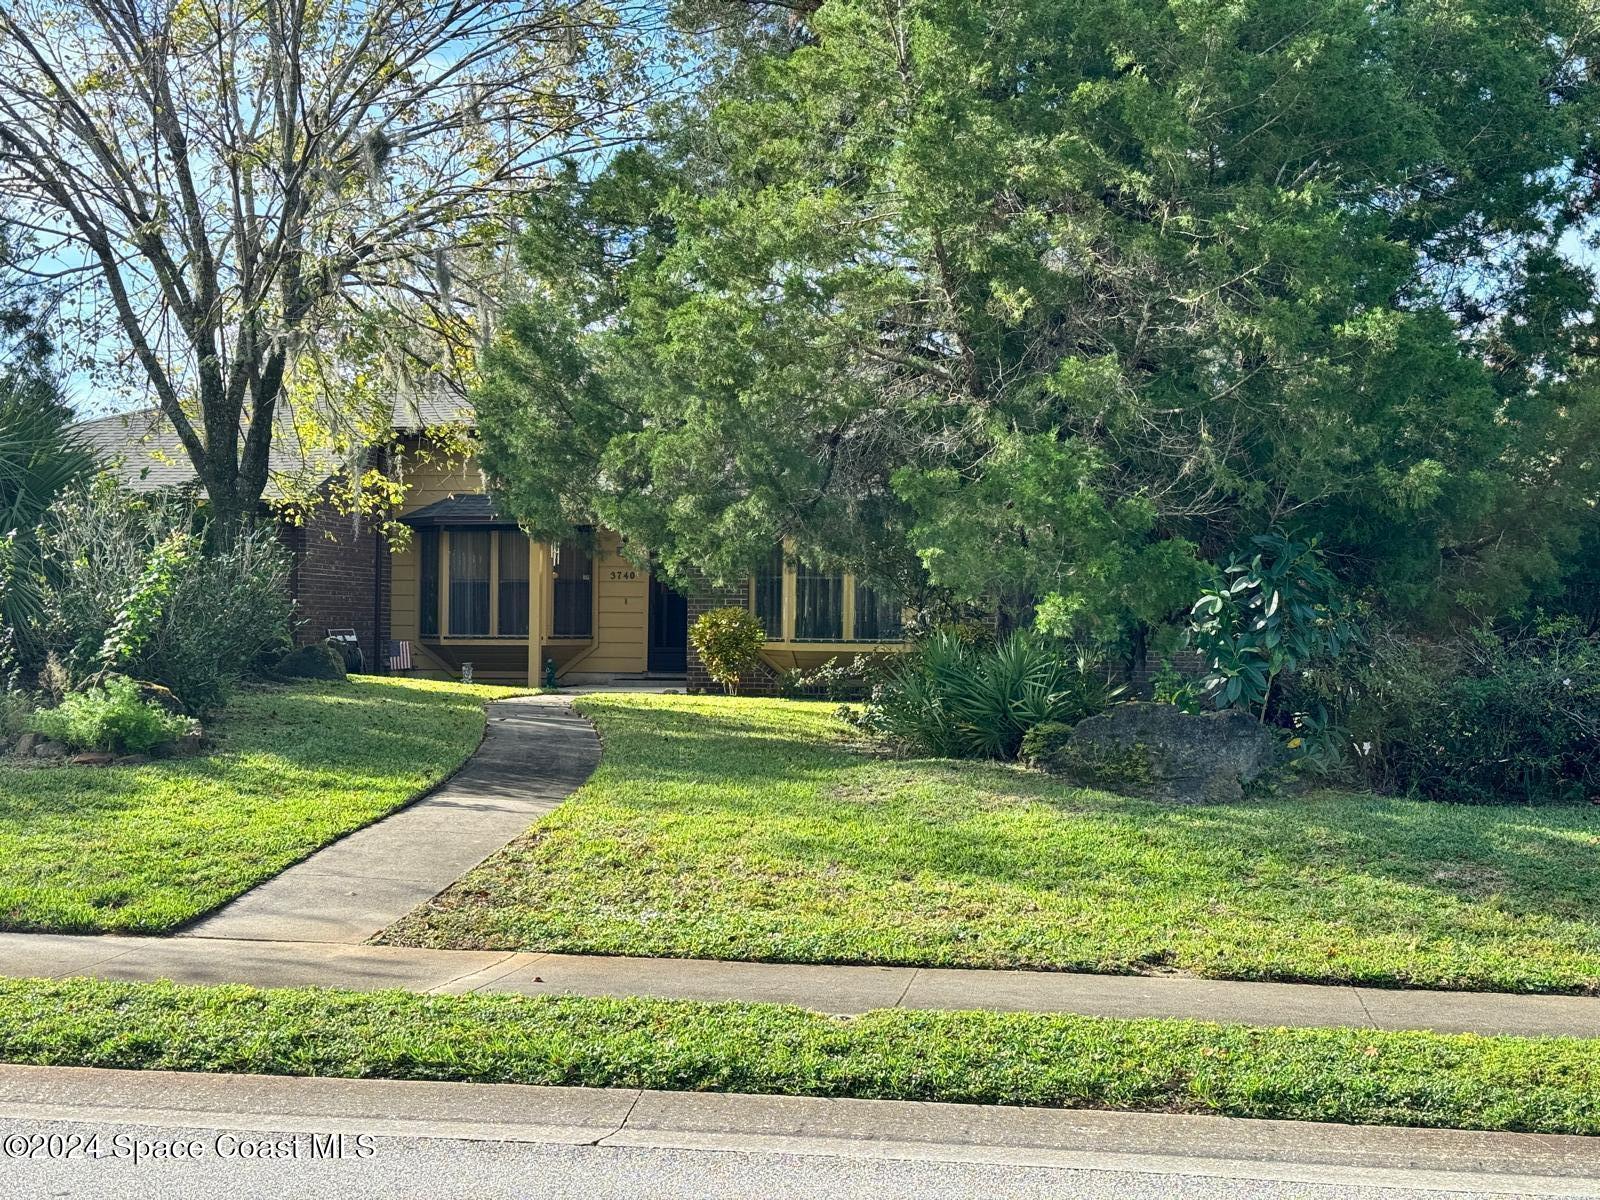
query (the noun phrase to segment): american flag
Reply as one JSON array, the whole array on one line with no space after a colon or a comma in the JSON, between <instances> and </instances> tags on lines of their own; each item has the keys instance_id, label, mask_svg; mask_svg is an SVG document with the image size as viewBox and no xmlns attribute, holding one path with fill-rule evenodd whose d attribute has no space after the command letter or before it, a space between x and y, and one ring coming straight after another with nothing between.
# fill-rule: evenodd
<instances>
[{"instance_id":1,"label":"american flag","mask_svg":"<svg viewBox=\"0 0 1600 1200\"><path fill-rule=\"evenodd\" d=\"M410 670L412 665L411 642L404 640L390 640L389 645L389 669L393 671Z\"/></svg>"}]
</instances>

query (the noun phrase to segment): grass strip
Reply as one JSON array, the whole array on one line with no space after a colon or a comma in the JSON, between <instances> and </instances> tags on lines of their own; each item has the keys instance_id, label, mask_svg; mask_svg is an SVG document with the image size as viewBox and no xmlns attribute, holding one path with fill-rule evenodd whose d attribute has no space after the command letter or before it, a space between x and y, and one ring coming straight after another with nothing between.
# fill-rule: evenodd
<instances>
[{"instance_id":1,"label":"grass strip","mask_svg":"<svg viewBox=\"0 0 1600 1200\"><path fill-rule=\"evenodd\" d=\"M131 767L27 766L0 760L0 929L63 932L157 932L171 929L242 893L337 838L397 809L453 772L476 748L485 730L485 704L514 690L422 680L354 676L348 681L241 690L211 727L215 751L193 759L165 759Z\"/></svg>"},{"instance_id":2,"label":"grass strip","mask_svg":"<svg viewBox=\"0 0 1600 1200\"><path fill-rule=\"evenodd\" d=\"M1181 1020L1124 1020L1057 1015L883 1010L844 1019L776 1005L623 999L461 996L70 981L0 980L0 1061L46 1065L715 1091L1220 1114L1227 1116L1600 1135L1600 1054L1594 1041L1335 1029L1268 1029Z\"/></svg>"}]
</instances>

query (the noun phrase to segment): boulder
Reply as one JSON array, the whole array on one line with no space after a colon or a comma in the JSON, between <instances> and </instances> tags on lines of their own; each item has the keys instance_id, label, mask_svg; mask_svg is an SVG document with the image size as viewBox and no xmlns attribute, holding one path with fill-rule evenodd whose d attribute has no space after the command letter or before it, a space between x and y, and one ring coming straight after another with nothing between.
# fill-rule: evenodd
<instances>
[{"instance_id":1,"label":"boulder","mask_svg":"<svg viewBox=\"0 0 1600 1200\"><path fill-rule=\"evenodd\" d=\"M44 759L63 758L68 755L69 749L65 744L47 739L45 739L34 744L33 753L35 757Z\"/></svg>"},{"instance_id":2,"label":"boulder","mask_svg":"<svg viewBox=\"0 0 1600 1200\"><path fill-rule=\"evenodd\" d=\"M176 757L191 757L201 754L205 747L205 735L203 729L196 725L178 737L169 749L169 753Z\"/></svg>"},{"instance_id":3,"label":"boulder","mask_svg":"<svg viewBox=\"0 0 1600 1200\"><path fill-rule=\"evenodd\" d=\"M1077 784L1178 803L1226 802L1241 799L1245 787L1273 768L1279 760L1278 740L1271 731L1243 712L1187 714L1171 704L1141 703L1115 704L1104 713L1082 720L1058 744L1036 747L1033 756L1036 764Z\"/></svg>"},{"instance_id":4,"label":"boulder","mask_svg":"<svg viewBox=\"0 0 1600 1200\"><path fill-rule=\"evenodd\" d=\"M19 737L13 751L19 757L31 756L39 742L44 738L36 732L24 732Z\"/></svg>"},{"instance_id":5,"label":"boulder","mask_svg":"<svg viewBox=\"0 0 1600 1200\"><path fill-rule=\"evenodd\" d=\"M328 642L324 641L301 647L283 656L274 667L274 672L281 677L333 680L344 680L347 675L343 654Z\"/></svg>"},{"instance_id":6,"label":"boulder","mask_svg":"<svg viewBox=\"0 0 1600 1200\"><path fill-rule=\"evenodd\" d=\"M109 766L115 761L116 755L103 752L85 752L74 755L70 760L71 765L84 766Z\"/></svg>"}]
</instances>

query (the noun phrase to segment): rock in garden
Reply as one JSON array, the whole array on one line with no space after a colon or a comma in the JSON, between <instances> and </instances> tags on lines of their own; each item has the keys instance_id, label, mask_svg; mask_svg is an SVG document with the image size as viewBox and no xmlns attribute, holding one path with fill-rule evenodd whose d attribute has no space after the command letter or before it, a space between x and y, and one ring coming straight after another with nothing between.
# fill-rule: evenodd
<instances>
[{"instance_id":1,"label":"rock in garden","mask_svg":"<svg viewBox=\"0 0 1600 1200\"><path fill-rule=\"evenodd\" d=\"M14 753L18 756L24 757L32 755L42 738L40 734L33 732L26 732L21 734L14 749Z\"/></svg>"},{"instance_id":2,"label":"rock in garden","mask_svg":"<svg viewBox=\"0 0 1600 1200\"><path fill-rule=\"evenodd\" d=\"M296 649L283 656L274 667L274 672L283 677L334 680L344 680L347 674L343 654L326 642L319 642Z\"/></svg>"},{"instance_id":3,"label":"rock in garden","mask_svg":"<svg viewBox=\"0 0 1600 1200\"><path fill-rule=\"evenodd\" d=\"M120 767L137 766L148 764L151 760L149 755L141 754L130 754L116 757L111 765Z\"/></svg>"},{"instance_id":4,"label":"rock in garden","mask_svg":"<svg viewBox=\"0 0 1600 1200\"><path fill-rule=\"evenodd\" d=\"M1124 703L1080 722L1055 745L1039 746L1032 751L1036 764L1077 784L1181 803L1223 802L1241 799L1244 788L1270 770L1279 760L1278 742L1272 731L1243 712L1188 714L1171 705L1154 703Z\"/></svg>"},{"instance_id":5,"label":"rock in garden","mask_svg":"<svg viewBox=\"0 0 1600 1200\"><path fill-rule=\"evenodd\" d=\"M66 757L70 749L62 743L46 739L35 744L33 751L34 757L47 759Z\"/></svg>"},{"instance_id":6,"label":"rock in garden","mask_svg":"<svg viewBox=\"0 0 1600 1200\"><path fill-rule=\"evenodd\" d=\"M71 765L84 766L109 766L115 761L116 756L110 753L96 752L84 752L73 756L70 760Z\"/></svg>"}]
</instances>

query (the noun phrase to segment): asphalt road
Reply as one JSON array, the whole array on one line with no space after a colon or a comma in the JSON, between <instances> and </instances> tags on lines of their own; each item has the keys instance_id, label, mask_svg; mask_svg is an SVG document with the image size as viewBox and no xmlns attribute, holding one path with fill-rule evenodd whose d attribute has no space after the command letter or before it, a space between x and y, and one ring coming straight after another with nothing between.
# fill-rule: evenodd
<instances>
[{"instance_id":1,"label":"asphalt road","mask_svg":"<svg viewBox=\"0 0 1600 1200\"><path fill-rule=\"evenodd\" d=\"M1131 1169L1087 1170L813 1154L568 1145L441 1138L374 1137L313 1144L309 1136L264 1134L193 1126L173 1128L110 1123L12 1120L3 1123L4 1158L0 1160L0 1197L33 1200L49 1197L181 1200L373 1197L574 1200L764 1198L835 1200L928 1200L935 1197L1032 1198L1101 1200L1222 1200L1402 1200L1500 1196L1508 1193L1422 1190L1407 1186L1404 1170L1391 1171L1381 1187L1274 1181L1272 1163L1226 1176ZM153 1158L182 1144L186 1160ZM18 1146L36 1146L31 1157L16 1157Z\"/></svg>"}]
</instances>

